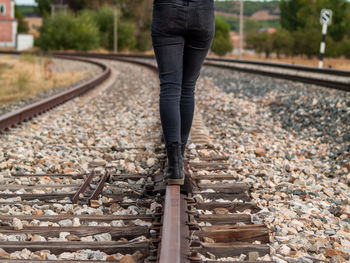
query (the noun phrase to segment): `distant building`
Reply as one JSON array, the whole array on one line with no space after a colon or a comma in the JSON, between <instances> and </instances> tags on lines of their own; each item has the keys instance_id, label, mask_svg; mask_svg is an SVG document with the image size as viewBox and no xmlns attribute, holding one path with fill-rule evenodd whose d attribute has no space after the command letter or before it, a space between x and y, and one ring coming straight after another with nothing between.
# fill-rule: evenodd
<instances>
[{"instance_id":1,"label":"distant building","mask_svg":"<svg viewBox=\"0 0 350 263\"><path fill-rule=\"evenodd\" d=\"M259 29L259 33L262 32L266 32L270 34L272 34L276 33L277 29L276 31L276 28L261 28Z\"/></svg>"},{"instance_id":2,"label":"distant building","mask_svg":"<svg viewBox=\"0 0 350 263\"><path fill-rule=\"evenodd\" d=\"M17 25L17 21L15 18L15 4L14 0L0 0L0 47L15 47L16 45Z\"/></svg>"},{"instance_id":3,"label":"distant building","mask_svg":"<svg viewBox=\"0 0 350 263\"><path fill-rule=\"evenodd\" d=\"M25 17L24 19L28 24L29 29L28 33L34 36L34 37L38 37L40 36L40 32L39 32L41 25L42 27L43 22L43 18L41 17Z\"/></svg>"}]
</instances>

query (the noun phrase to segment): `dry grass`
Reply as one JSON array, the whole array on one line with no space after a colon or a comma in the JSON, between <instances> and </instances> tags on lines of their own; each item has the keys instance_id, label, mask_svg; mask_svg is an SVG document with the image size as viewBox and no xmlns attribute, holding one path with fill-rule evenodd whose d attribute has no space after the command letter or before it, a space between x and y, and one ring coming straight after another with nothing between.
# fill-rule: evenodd
<instances>
[{"instance_id":1,"label":"dry grass","mask_svg":"<svg viewBox=\"0 0 350 263\"><path fill-rule=\"evenodd\" d=\"M48 58L39 57L31 55L24 55L19 58L20 59L9 56L2 56L0 64L0 105L10 104L25 99L34 97L38 93L61 86L65 86L81 80L88 72L85 70L73 70L61 72L53 72L50 68L53 62L52 59Z\"/></svg>"}]
</instances>

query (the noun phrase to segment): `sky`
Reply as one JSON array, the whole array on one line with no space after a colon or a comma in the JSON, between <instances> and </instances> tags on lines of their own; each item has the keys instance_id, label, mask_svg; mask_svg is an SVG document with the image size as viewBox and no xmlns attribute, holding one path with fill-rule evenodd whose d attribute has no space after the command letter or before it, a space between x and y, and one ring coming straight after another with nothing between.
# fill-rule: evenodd
<instances>
[{"instance_id":1,"label":"sky","mask_svg":"<svg viewBox=\"0 0 350 263\"><path fill-rule=\"evenodd\" d=\"M34 5L35 3L35 1L33 0L15 0L16 4L23 5Z\"/></svg>"}]
</instances>

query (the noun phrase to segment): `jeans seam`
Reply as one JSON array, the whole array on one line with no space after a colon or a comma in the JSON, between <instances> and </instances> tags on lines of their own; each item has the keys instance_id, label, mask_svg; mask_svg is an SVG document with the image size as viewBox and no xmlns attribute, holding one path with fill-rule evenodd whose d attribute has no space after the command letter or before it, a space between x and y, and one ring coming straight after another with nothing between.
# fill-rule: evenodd
<instances>
[{"instance_id":1,"label":"jeans seam","mask_svg":"<svg viewBox=\"0 0 350 263\"><path fill-rule=\"evenodd\" d=\"M189 7L187 7L186 10L185 25L185 33L187 36L188 31L189 17Z\"/></svg>"}]
</instances>

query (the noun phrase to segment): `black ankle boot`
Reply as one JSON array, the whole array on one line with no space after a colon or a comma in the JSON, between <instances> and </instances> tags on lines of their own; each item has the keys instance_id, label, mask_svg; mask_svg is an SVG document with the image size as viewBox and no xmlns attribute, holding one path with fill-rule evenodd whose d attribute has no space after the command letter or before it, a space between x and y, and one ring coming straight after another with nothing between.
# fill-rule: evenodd
<instances>
[{"instance_id":1,"label":"black ankle boot","mask_svg":"<svg viewBox=\"0 0 350 263\"><path fill-rule=\"evenodd\" d=\"M176 142L175 143L171 143L167 148L168 166L166 169L164 179L166 183L166 184L177 185L183 185L184 183L183 159L181 153L181 144L180 144Z\"/></svg>"}]
</instances>

